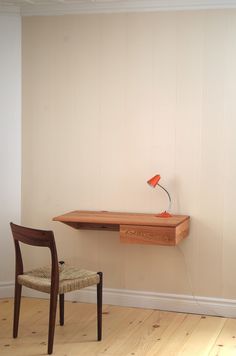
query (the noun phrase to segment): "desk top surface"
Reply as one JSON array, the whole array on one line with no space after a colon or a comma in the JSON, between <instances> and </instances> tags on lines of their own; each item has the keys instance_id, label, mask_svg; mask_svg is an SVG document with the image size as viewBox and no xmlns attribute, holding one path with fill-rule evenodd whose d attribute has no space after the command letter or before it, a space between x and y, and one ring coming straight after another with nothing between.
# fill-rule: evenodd
<instances>
[{"instance_id":1,"label":"desk top surface","mask_svg":"<svg viewBox=\"0 0 236 356\"><path fill-rule=\"evenodd\" d=\"M154 214L134 213L115 212L101 211L91 211L75 210L67 213L53 218L54 221L58 221L66 223L69 222L102 224L133 225L145 225L169 227L175 227L189 219L189 215L174 215L168 218L158 217Z\"/></svg>"}]
</instances>

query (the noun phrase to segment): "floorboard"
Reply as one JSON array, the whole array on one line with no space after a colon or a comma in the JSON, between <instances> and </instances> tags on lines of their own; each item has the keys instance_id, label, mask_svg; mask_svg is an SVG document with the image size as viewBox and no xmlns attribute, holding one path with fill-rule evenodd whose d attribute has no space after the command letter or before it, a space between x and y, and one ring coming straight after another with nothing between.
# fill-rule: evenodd
<instances>
[{"instance_id":1,"label":"floorboard","mask_svg":"<svg viewBox=\"0 0 236 356\"><path fill-rule=\"evenodd\" d=\"M236 319L178 313L148 309L134 308L104 305L103 312L103 339L100 343L96 341L96 305L83 303L65 302L65 323L63 327L57 324L55 333L54 350L54 356L176 356L180 355L187 356L236 356ZM20 319L19 334L17 339L12 338L13 299L0 299L0 356L31 356L46 355L47 348L48 314L49 305L47 300L31 298L22 298L22 303Z\"/></svg>"}]
</instances>

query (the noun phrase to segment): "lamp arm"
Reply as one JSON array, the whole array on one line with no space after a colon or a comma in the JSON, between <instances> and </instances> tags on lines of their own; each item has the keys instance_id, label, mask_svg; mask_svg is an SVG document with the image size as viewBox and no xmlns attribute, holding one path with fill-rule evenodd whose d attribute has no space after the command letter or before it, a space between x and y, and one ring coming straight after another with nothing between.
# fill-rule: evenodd
<instances>
[{"instance_id":1,"label":"lamp arm","mask_svg":"<svg viewBox=\"0 0 236 356\"><path fill-rule=\"evenodd\" d=\"M158 183L157 185L163 189L167 194L169 199L169 204L167 212L168 211L172 210L171 209L171 198L169 193L163 186Z\"/></svg>"}]
</instances>

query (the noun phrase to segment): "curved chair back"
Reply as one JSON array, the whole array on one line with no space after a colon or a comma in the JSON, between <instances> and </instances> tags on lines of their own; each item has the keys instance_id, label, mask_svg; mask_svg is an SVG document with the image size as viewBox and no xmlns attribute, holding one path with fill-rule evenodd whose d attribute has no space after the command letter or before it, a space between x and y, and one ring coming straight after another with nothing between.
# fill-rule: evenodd
<instances>
[{"instance_id":1,"label":"curved chair back","mask_svg":"<svg viewBox=\"0 0 236 356\"><path fill-rule=\"evenodd\" d=\"M51 274L51 278L52 288L58 288L59 280L59 273L57 251L53 231L39 230L34 229L21 226L17 225L13 223L10 223L11 228L14 241L15 248L16 264L16 279L19 274L23 274L24 270L23 264L22 255L19 242L32 246L47 247L50 249L51 255L51 267L52 265Z\"/></svg>"}]
</instances>

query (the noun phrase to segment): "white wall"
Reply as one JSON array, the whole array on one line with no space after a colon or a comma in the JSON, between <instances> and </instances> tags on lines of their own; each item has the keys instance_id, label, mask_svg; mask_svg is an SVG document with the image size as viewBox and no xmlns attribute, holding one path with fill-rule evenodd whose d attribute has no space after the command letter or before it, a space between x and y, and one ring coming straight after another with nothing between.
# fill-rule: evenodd
<instances>
[{"instance_id":1,"label":"white wall","mask_svg":"<svg viewBox=\"0 0 236 356\"><path fill-rule=\"evenodd\" d=\"M195 295L212 298L236 299L235 275L236 271L235 183L236 169L235 159L236 105L235 97L236 89L236 10L198 11L42 17L23 18L23 152L22 219L25 224L37 227L51 228L55 231L60 258L87 268L104 270L106 288L144 292ZM191 229L189 237L178 247L135 245L121 245L117 232L77 231L58 222L52 222L53 217L67 211L78 209L122 211L157 212L165 208L166 198L162 191L149 189L145 181L157 172L162 176L162 184L168 188L173 199L173 213L191 215ZM43 262L44 256L41 251L29 256L29 262L36 265Z\"/></svg>"},{"instance_id":2,"label":"white wall","mask_svg":"<svg viewBox=\"0 0 236 356\"><path fill-rule=\"evenodd\" d=\"M20 222L21 186L21 19L19 15L13 14L0 14L0 297L9 296L12 292L12 282L14 278L14 256L13 243L9 227L9 221Z\"/></svg>"}]
</instances>

